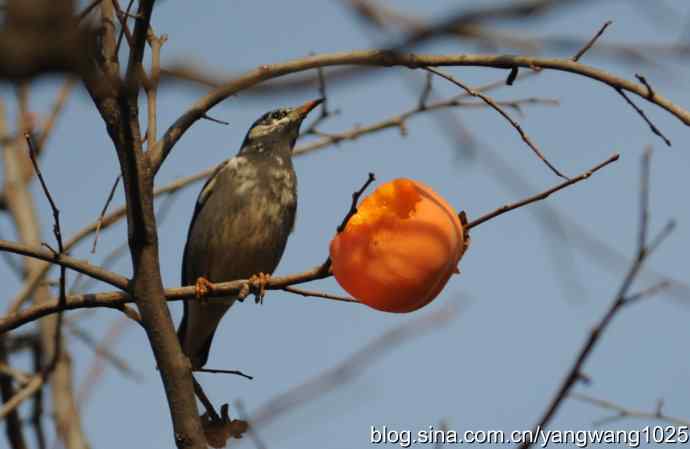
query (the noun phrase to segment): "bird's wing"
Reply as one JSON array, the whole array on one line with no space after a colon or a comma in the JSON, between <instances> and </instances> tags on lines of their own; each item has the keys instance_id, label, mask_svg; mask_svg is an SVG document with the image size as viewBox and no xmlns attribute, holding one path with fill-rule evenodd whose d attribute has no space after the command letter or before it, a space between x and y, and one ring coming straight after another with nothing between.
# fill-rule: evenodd
<instances>
[{"instance_id":1,"label":"bird's wing","mask_svg":"<svg viewBox=\"0 0 690 449\"><path fill-rule=\"evenodd\" d=\"M229 160L225 160L216 167L205 183L200 192L196 202L193 214L188 230L187 239L184 251L181 272L181 284L184 286L196 281L195 279L186 279L185 274L187 270L187 248L189 244L189 238L196 219L206 203L212 192L217 176L224 167L228 164ZM183 312L183 316L178 329L178 337L181 342L184 342L188 317L188 306L187 301L184 301Z\"/></svg>"}]
</instances>

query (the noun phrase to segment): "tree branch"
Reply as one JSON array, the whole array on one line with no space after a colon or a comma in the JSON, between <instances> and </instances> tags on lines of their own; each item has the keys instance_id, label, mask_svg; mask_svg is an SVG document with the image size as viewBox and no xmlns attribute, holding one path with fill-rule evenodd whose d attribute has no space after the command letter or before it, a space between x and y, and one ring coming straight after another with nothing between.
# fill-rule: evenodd
<instances>
[{"instance_id":1,"label":"tree branch","mask_svg":"<svg viewBox=\"0 0 690 449\"><path fill-rule=\"evenodd\" d=\"M594 173L602 168L619 159L619 154L614 154L608 159L585 172L545 191L515 203L505 205L468 223L466 229L470 229L507 212L547 198L547 197L556 192L588 178Z\"/></svg>"},{"instance_id":2,"label":"tree branch","mask_svg":"<svg viewBox=\"0 0 690 449\"><path fill-rule=\"evenodd\" d=\"M648 97L648 90L643 84L624 79L599 69L567 59L506 55L475 55L471 54L449 55L434 55L399 53L383 50L364 50L359 51L314 55L282 63L259 66L215 89L195 103L171 125L149 154L152 170L156 173L174 146L184 133L211 108L233 94L267 80L286 75L320 67L347 65L382 66L403 66L411 69L438 66L471 66L510 69L516 67L544 69L569 72L601 82L613 88L633 93L666 110L685 124L690 126L690 112L657 93L652 97Z\"/></svg>"},{"instance_id":3,"label":"tree branch","mask_svg":"<svg viewBox=\"0 0 690 449\"><path fill-rule=\"evenodd\" d=\"M614 318L626 303L629 290L640 271L645 261L662 240L672 231L672 226L667 226L651 241L646 240L648 221L648 187L649 173L648 154L643 157L641 184L641 205L639 225L641 237L639 241L635 259L629 269L618 291L608 309L604 315L591 331L585 343L581 348L575 361L563 380L556 394L551 401L539 422L532 431L534 436L538 433L538 429L545 429L552 419L577 382L583 378L583 368L594 348ZM536 440L527 439L520 445L520 449L526 449L532 446Z\"/></svg>"}]
</instances>

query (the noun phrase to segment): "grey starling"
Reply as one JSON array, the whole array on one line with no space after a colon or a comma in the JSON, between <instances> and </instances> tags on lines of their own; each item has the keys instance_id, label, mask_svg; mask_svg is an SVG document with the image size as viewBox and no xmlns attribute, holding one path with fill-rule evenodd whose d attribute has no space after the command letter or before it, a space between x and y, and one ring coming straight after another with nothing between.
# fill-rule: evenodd
<instances>
[{"instance_id":1,"label":"grey starling","mask_svg":"<svg viewBox=\"0 0 690 449\"><path fill-rule=\"evenodd\" d=\"M293 148L302 122L309 112L321 103L320 99L308 102L299 107L278 109L264 114L251 126L237 155L219 165L204 185L198 197L189 229L183 257L181 279L182 285L197 284L197 300L185 301L183 317L177 332L184 352L189 358L194 370L203 367L207 361L213 337L219 322L236 298L227 298L223 301L201 299L210 282L221 282L270 275L279 263L294 223L297 202L296 177L291 158Z\"/></svg>"}]
</instances>

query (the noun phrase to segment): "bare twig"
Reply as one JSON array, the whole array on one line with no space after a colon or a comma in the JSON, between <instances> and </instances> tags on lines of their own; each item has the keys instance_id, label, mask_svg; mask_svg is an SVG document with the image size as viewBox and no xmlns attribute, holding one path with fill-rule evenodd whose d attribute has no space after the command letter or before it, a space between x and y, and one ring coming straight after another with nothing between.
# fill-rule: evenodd
<instances>
[{"instance_id":1,"label":"bare twig","mask_svg":"<svg viewBox=\"0 0 690 449\"><path fill-rule=\"evenodd\" d=\"M94 238L91 250L91 252L93 255L96 251L97 244L100 232L101 227L103 223L103 219L111 202L113 198L122 175L118 175L111 189L97 221Z\"/></svg>"},{"instance_id":2,"label":"bare twig","mask_svg":"<svg viewBox=\"0 0 690 449\"><path fill-rule=\"evenodd\" d=\"M202 403L209 417L215 421L220 421L220 417L215 410L212 404L205 393L203 389L196 379L192 377L194 389L196 395Z\"/></svg>"},{"instance_id":3,"label":"bare twig","mask_svg":"<svg viewBox=\"0 0 690 449\"><path fill-rule=\"evenodd\" d=\"M505 205L468 223L467 229L470 229L507 212L544 199L556 192L562 189L581 181L589 178L592 174L611 163L619 160L619 154L613 154L610 158L587 171L558 185L546 190L545 191L515 203Z\"/></svg>"},{"instance_id":4,"label":"bare twig","mask_svg":"<svg viewBox=\"0 0 690 449\"><path fill-rule=\"evenodd\" d=\"M421 68L433 66L468 66L491 67L506 69L517 67L566 71L604 83L611 87L633 93L666 110L687 125L690 125L690 112L657 93L652 98L648 98L648 90L644 85L621 78L604 71L567 59L559 59L504 55L475 55L469 54L441 56L392 52L388 50L367 50L316 55L276 64L260 66L218 87L200 99L179 117L167 130L148 154L152 169L157 172L174 146L189 128L212 107L232 95L270 79L319 67L346 65L389 66L399 65L411 68Z\"/></svg>"},{"instance_id":5,"label":"bare twig","mask_svg":"<svg viewBox=\"0 0 690 449\"><path fill-rule=\"evenodd\" d=\"M318 89L320 97L323 101L322 101L319 115L301 134L316 134L318 125L320 124L331 115L331 113L328 107L328 99L324 71L323 67L318 67L317 70Z\"/></svg>"},{"instance_id":6,"label":"bare twig","mask_svg":"<svg viewBox=\"0 0 690 449\"><path fill-rule=\"evenodd\" d=\"M109 284L117 288L124 290L128 289L129 280L121 275L117 274L93 265L85 261L52 251L15 242L11 242L0 240L0 250L31 257L32 258L42 260L81 272L89 276Z\"/></svg>"},{"instance_id":7,"label":"bare twig","mask_svg":"<svg viewBox=\"0 0 690 449\"><path fill-rule=\"evenodd\" d=\"M43 263L39 269L33 271L25 282L21 290L10 303L8 314L14 314L21 308L24 303L34 292L39 285L51 266L49 263ZM154 197L166 194L173 194L194 183L207 178L213 171L215 166L199 173L176 180L154 191ZM98 224L98 220L82 228L65 243L65 251L69 251L84 239L96 231ZM103 217L101 224L101 229L108 228L126 216L126 206L120 206L117 209Z\"/></svg>"},{"instance_id":8,"label":"bare twig","mask_svg":"<svg viewBox=\"0 0 690 449\"><path fill-rule=\"evenodd\" d=\"M349 297L338 295L322 292L302 289L290 286L288 286L283 288L283 290L292 293L300 295L306 297L314 297L328 299L345 302L359 303L359 301Z\"/></svg>"},{"instance_id":9,"label":"bare twig","mask_svg":"<svg viewBox=\"0 0 690 449\"><path fill-rule=\"evenodd\" d=\"M133 39L127 23L127 19L130 15L130 11L133 5L134 0L130 0L127 7L125 13L121 9L118 0L111 0L116 10L116 14L121 25L121 29L117 39L116 48L116 52L118 52L120 48L123 36L127 38L128 43L131 47Z\"/></svg>"},{"instance_id":10,"label":"bare twig","mask_svg":"<svg viewBox=\"0 0 690 449\"><path fill-rule=\"evenodd\" d=\"M625 304L629 305L633 303L656 295L662 291L666 290L674 286L672 280L665 279L653 285L638 292L628 295L625 299Z\"/></svg>"},{"instance_id":11,"label":"bare twig","mask_svg":"<svg viewBox=\"0 0 690 449\"><path fill-rule=\"evenodd\" d=\"M643 411L627 408L610 401L597 398L580 393L570 393L568 397L591 404L599 408L616 412L613 416L609 417L607 421L619 420L629 418L633 418L649 420L657 420L677 426L681 426L690 427L690 420L673 417L663 413L661 405L653 411ZM664 404L660 401L659 405Z\"/></svg>"},{"instance_id":12,"label":"bare twig","mask_svg":"<svg viewBox=\"0 0 690 449\"><path fill-rule=\"evenodd\" d=\"M230 124L229 122L225 121L212 117L207 114L204 114L201 118L212 122L224 125L226 125L226 126Z\"/></svg>"},{"instance_id":13,"label":"bare twig","mask_svg":"<svg viewBox=\"0 0 690 449\"><path fill-rule=\"evenodd\" d=\"M55 255L56 258L64 253L64 247L62 237L60 222L60 212L56 205L49 190L36 160L35 149L30 135L27 131L25 135L31 161L35 170L43 191L49 202L52 211L54 223L53 224L53 232L58 244L58 251ZM55 368L61 356L62 346L62 314L58 314L55 339L55 348L52 355L52 359L46 366L43 375L47 378ZM64 306L66 302L66 268L60 265L59 298L59 304Z\"/></svg>"},{"instance_id":14,"label":"bare twig","mask_svg":"<svg viewBox=\"0 0 690 449\"><path fill-rule=\"evenodd\" d=\"M358 201L361 196L370 184L375 181L375 177L374 173L369 173L366 181L359 190L353 192L351 205L349 210L339 226L337 228L338 233L342 232L345 228L351 217L357 213L357 207Z\"/></svg>"},{"instance_id":15,"label":"bare twig","mask_svg":"<svg viewBox=\"0 0 690 449\"><path fill-rule=\"evenodd\" d=\"M428 101L432 91L433 74L430 72L428 72L425 81L424 87L420 96L418 103L418 109L422 110L426 109Z\"/></svg>"},{"instance_id":16,"label":"bare twig","mask_svg":"<svg viewBox=\"0 0 690 449\"><path fill-rule=\"evenodd\" d=\"M576 62L590 49L604 32L608 26L609 26L613 23L610 19L609 21L605 22L596 34L578 51L572 59Z\"/></svg>"},{"instance_id":17,"label":"bare twig","mask_svg":"<svg viewBox=\"0 0 690 449\"><path fill-rule=\"evenodd\" d=\"M641 270L644 263L658 243L666 237L673 227L666 226L652 242L644 241L639 241L635 259L629 269L613 301L604 315L591 331L587 340L581 348L575 361L562 382L556 394L551 401L539 422L533 430L533 434L537 433L538 429L545 429L575 385L582 378L583 366L598 342L614 318L626 303L626 299L629 290ZM647 187L648 175L644 173L649 168L648 164L643 163L643 169L641 193L641 204L647 208L649 204L647 197L649 193ZM640 210L640 235L647 236L647 231L643 228L648 226L647 216L648 210ZM535 441L526 440L518 447L525 449L531 447ZM649 245L654 244L654 248Z\"/></svg>"},{"instance_id":18,"label":"bare twig","mask_svg":"<svg viewBox=\"0 0 690 449\"><path fill-rule=\"evenodd\" d=\"M671 142L656 126L648 117L644 111L621 89L615 89L624 99L647 124L652 132L663 140L666 145L670 147L671 146Z\"/></svg>"},{"instance_id":19,"label":"bare twig","mask_svg":"<svg viewBox=\"0 0 690 449\"><path fill-rule=\"evenodd\" d=\"M479 98L485 102L495 110L509 122L516 130L522 139L532 150L543 163L556 175L567 180L569 178L563 174L553 165L547 160L537 146L532 141L520 125L491 98L487 95L472 89L455 78L437 69L427 67L424 69L443 78L460 87L470 95Z\"/></svg>"},{"instance_id":20,"label":"bare twig","mask_svg":"<svg viewBox=\"0 0 690 449\"><path fill-rule=\"evenodd\" d=\"M3 361L4 362L0 362L0 376L4 376L9 377L15 380L18 384L23 385L28 384L30 380L31 376L30 374L15 368Z\"/></svg>"},{"instance_id":21,"label":"bare twig","mask_svg":"<svg viewBox=\"0 0 690 449\"><path fill-rule=\"evenodd\" d=\"M30 382L20 390L10 399L4 403L0 409L0 420L2 420L16 409L22 402L35 394L43 385L45 381L45 376L42 374L38 374L33 376Z\"/></svg>"},{"instance_id":22,"label":"bare twig","mask_svg":"<svg viewBox=\"0 0 690 449\"><path fill-rule=\"evenodd\" d=\"M239 370L214 369L210 368L199 368L194 370L196 372L200 372L216 374L226 374L237 375L248 379L253 381L253 376L248 375Z\"/></svg>"},{"instance_id":23,"label":"bare twig","mask_svg":"<svg viewBox=\"0 0 690 449\"><path fill-rule=\"evenodd\" d=\"M636 73L635 76L638 80L639 81L647 88L648 92L647 97L651 99L654 95L654 91L649 83L645 77L641 75Z\"/></svg>"}]
</instances>

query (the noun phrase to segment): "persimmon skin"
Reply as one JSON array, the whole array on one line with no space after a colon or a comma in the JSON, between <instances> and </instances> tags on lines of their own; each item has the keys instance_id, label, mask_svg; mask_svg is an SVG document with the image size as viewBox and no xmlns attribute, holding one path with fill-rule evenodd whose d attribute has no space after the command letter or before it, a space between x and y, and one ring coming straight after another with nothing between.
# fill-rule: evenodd
<instances>
[{"instance_id":1,"label":"persimmon skin","mask_svg":"<svg viewBox=\"0 0 690 449\"><path fill-rule=\"evenodd\" d=\"M418 309L429 303L440 293L452 274L457 272L457 265L465 250L466 243L462 225L454 208L429 187L417 181L400 178L383 185L361 202L357 213L350 220L344 230L333 238L330 245L330 252L333 274L340 285L359 301L377 310L400 313L410 312Z\"/></svg>"}]
</instances>

